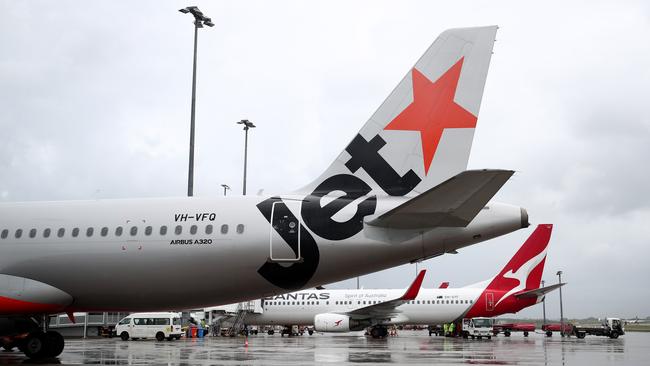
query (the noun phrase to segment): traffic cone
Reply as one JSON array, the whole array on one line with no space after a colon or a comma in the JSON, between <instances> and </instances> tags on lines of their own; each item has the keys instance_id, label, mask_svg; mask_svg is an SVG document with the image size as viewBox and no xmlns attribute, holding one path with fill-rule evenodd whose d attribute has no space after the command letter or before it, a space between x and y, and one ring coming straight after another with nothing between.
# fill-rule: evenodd
<instances>
[{"instance_id":1,"label":"traffic cone","mask_svg":"<svg viewBox=\"0 0 650 366\"><path fill-rule=\"evenodd\" d=\"M246 335L245 340L245 347L248 347L249 343L248 342L248 338Z\"/></svg>"}]
</instances>

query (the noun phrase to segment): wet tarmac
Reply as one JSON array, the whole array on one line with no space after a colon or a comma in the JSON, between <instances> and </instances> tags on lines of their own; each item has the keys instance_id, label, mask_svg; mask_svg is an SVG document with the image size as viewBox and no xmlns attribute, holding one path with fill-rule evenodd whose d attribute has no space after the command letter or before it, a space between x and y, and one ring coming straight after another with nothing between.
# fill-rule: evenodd
<instances>
[{"instance_id":1,"label":"wet tarmac","mask_svg":"<svg viewBox=\"0 0 650 366\"><path fill-rule=\"evenodd\" d=\"M381 340L377 340L361 336L335 335L306 335L292 338L263 335L249 337L247 347L244 338L209 338L159 342L148 340L129 341L125 342L118 339L66 339L66 349L57 359L39 363L106 365L240 365L244 364L265 365L351 364L378 364L387 363L417 365L447 364L532 365L650 365L650 333L629 333L616 340L602 337L588 337L584 339L552 337L547 338L541 334L533 334L526 338L519 334L513 334L509 339L501 336L487 340L468 340L429 336L426 331L401 331L399 336ZM0 365L9 364L34 363L15 350L14 352L0 352Z\"/></svg>"}]
</instances>

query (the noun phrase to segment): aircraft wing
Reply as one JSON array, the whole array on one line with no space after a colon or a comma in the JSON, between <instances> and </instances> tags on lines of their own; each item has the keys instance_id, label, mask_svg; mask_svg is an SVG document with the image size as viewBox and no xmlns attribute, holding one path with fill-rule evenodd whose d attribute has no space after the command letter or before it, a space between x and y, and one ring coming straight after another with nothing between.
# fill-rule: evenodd
<instances>
[{"instance_id":1,"label":"aircraft wing","mask_svg":"<svg viewBox=\"0 0 650 366\"><path fill-rule=\"evenodd\" d=\"M514 173L514 171L506 170L468 170L460 173L401 205L371 220L367 224L381 227L405 229L440 227L466 227L480 211Z\"/></svg>"},{"instance_id":2,"label":"aircraft wing","mask_svg":"<svg viewBox=\"0 0 650 366\"><path fill-rule=\"evenodd\" d=\"M388 318L398 313L396 309L399 306L407 302L416 298L418 294L424 278L426 270L421 270L418 275L410 286L402 296L398 298L367 306L366 306L344 313L354 319L383 319Z\"/></svg>"},{"instance_id":3,"label":"aircraft wing","mask_svg":"<svg viewBox=\"0 0 650 366\"><path fill-rule=\"evenodd\" d=\"M518 298L533 298L541 296L543 296L547 293L552 291L566 284L567 283L559 283L557 284L556 284L527 291L519 292L521 293L516 293L514 296Z\"/></svg>"}]
</instances>

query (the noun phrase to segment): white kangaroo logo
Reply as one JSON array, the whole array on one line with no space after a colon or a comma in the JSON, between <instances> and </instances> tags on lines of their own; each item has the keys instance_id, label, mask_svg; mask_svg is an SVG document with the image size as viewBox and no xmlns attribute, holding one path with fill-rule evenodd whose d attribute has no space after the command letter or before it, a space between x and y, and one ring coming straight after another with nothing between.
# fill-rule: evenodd
<instances>
[{"instance_id":1,"label":"white kangaroo logo","mask_svg":"<svg viewBox=\"0 0 650 366\"><path fill-rule=\"evenodd\" d=\"M534 257L529 260L520 267L515 271L511 270L503 274L503 277L513 279L518 281L518 285L513 288L509 291L496 303L495 307L499 305L499 303L514 293L518 292L524 289L526 285L528 277L533 269L537 267L542 261L546 256L546 248Z\"/></svg>"}]
</instances>

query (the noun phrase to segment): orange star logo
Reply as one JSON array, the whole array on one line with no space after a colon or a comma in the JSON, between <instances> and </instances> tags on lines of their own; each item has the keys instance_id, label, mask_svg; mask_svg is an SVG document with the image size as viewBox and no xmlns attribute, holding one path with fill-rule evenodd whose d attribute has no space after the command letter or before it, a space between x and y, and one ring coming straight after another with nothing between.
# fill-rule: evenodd
<instances>
[{"instance_id":1,"label":"orange star logo","mask_svg":"<svg viewBox=\"0 0 650 366\"><path fill-rule=\"evenodd\" d=\"M432 82L414 67L412 71L413 93L413 102L408 106L383 129L388 130L402 130L419 131L421 136L425 174L427 174L443 132L447 128L476 128L477 117L453 101L454 98L464 58L462 58L434 82Z\"/></svg>"}]
</instances>

